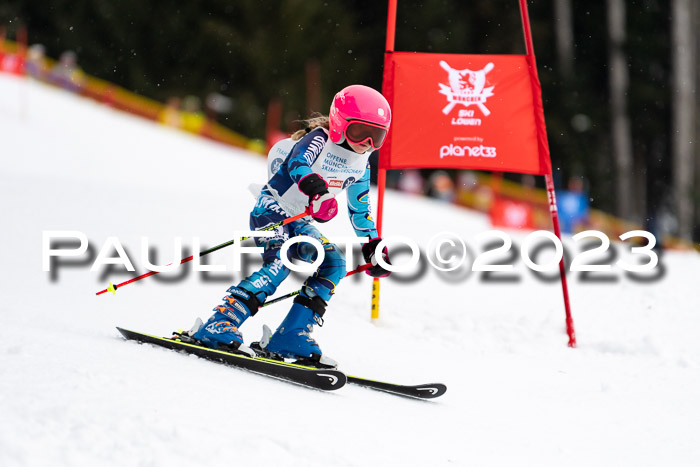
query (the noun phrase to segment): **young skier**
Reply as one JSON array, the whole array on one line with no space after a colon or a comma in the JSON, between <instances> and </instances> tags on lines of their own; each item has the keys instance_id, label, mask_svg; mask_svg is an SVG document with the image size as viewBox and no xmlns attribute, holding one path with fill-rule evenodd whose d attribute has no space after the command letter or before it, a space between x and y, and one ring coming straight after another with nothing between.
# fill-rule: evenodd
<instances>
[{"instance_id":1,"label":"young skier","mask_svg":"<svg viewBox=\"0 0 700 467\"><path fill-rule=\"evenodd\" d=\"M385 261L389 261L386 249L379 253L375 249L380 240L369 207L370 171L368 159L372 151L381 148L391 124L391 110L385 98L371 87L352 85L335 94L328 117L316 117L307 121L307 128L276 144L270 151L268 166L270 178L260 193L250 218L250 230L260 230L308 210L310 215L272 230L274 237L255 237L256 245L264 248L262 267L235 286L229 288L222 304L214 308L214 313L207 322L191 331L192 337L208 347L230 351L253 354L252 349L245 346L239 328L246 319L256 314L266 299L274 294L277 288L290 272L281 262L280 253L283 243L290 238L302 235L312 237L324 246L325 258L317 271L305 281L288 314L272 336L263 335L260 346L272 356L295 359L320 366L335 367L336 363L323 355L319 345L310 337L314 324L322 325L327 305L340 281L346 274L345 256L313 225L312 220L321 223L328 222L337 214L338 208L335 195L347 189L348 213L356 236L369 238L362 246L363 258L372 265L366 272L373 277L386 277L390 272L377 264L376 256L380 253ZM312 263L317 257L316 249L308 243L296 243L289 250L289 257Z\"/></svg>"}]
</instances>

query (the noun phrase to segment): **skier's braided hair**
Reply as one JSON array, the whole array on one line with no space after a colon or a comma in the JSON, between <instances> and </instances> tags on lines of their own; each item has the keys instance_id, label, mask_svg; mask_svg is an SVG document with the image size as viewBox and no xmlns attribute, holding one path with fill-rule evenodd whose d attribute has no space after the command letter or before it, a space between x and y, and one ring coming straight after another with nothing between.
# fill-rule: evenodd
<instances>
[{"instance_id":1,"label":"skier's braided hair","mask_svg":"<svg viewBox=\"0 0 700 467\"><path fill-rule=\"evenodd\" d=\"M305 124L305 128L297 131L291 135L292 140L297 141L310 132L315 128L322 127L328 129L329 127L329 117L319 113L313 113L309 119L301 121L301 123Z\"/></svg>"}]
</instances>

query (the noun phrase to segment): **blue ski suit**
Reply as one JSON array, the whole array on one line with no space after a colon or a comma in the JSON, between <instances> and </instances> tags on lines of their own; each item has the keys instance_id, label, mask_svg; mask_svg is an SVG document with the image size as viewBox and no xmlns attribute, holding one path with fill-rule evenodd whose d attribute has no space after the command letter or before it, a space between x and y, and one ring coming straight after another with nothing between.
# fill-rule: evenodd
<instances>
[{"instance_id":1,"label":"blue ski suit","mask_svg":"<svg viewBox=\"0 0 700 467\"><path fill-rule=\"evenodd\" d=\"M328 183L328 190L335 195L347 189L348 212L353 229L358 237L374 238L378 236L369 203L370 177L369 156L372 150L358 155L345 144L339 145L331 142L326 129L316 128L297 141L286 139L273 146L268 156L268 169L269 181L261 191L250 217L250 230L258 230L303 212L308 204L308 196L300 191L297 184L303 177L316 172ZM309 297L318 296L327 303L334 293L335 287L346 274L345 258L342 252L313 225L309 216L275 229L273 237L255 237L256 245L264 248L263 267L240 282L238 286L256 295L261 304L273 293L291 271L281 263L280 255L281 247L288 238L302 235L311 237L319 241L324 249L325 259L315 273L305 281L301 295ZM317 256L316 247L307 243L296 243L288 251L290 259L294 258L307 262L314 262Z\"/></svg>"}]
</instances>

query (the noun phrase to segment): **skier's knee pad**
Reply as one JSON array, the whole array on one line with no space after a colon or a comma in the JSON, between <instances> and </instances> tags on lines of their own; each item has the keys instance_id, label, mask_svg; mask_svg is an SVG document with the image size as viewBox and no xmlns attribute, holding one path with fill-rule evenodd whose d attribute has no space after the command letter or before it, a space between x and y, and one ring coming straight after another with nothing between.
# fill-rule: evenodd
<instances>
[{"instance_id":1,"label":"skier's knee pad","mask_svg":"<svg viewBox=\"0 0 700 467\"><path fill-rule=\"evenodd\" d=\"M344 256L336 249L330 251L326 250L326 256L323 262L314 275L305 281L305 287L314 292L309 296L317 295L327 303L334 293L337 285L346 276L346 265Z\"/></svg>"},{"instance_id":2,"label":"skier's knee pad","mask_svg":"<svg viewBox=\"0 0 700 467\"><path fill-rule=\"evenodd\" d=\"M336 246L332 244L324 245L325 258L318 270L317 276L321 278L326 279L337 285L346 274L346 265L345 256L340 252Z\"/></svg>"}]
</instances>

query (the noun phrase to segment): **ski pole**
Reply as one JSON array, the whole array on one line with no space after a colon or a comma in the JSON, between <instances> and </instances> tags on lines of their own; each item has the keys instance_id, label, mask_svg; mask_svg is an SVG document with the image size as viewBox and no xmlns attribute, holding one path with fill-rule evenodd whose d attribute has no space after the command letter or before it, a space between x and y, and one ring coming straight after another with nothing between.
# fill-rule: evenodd
<instances>
[{"instance_id":1,"label":"ski pole","mask_svg":"<svg viewBox=\"0 0 700 467\"><path fill-rule=\"evenodd\" d=\"M100 295L109 292L116 294L116 290L121 287L159 273L156 271L150 271L140 276L136 277L115 285L110 282L109 287L96 293L96 295ZM308 210L307 210L299 214L274 224L264 227L266 228L258 229L261 231L272 230L278 227L285 225L308 215ZM204 251L200 252L199 257L201 257L231 245L237 240L233 239L213 247ZM193 255L181 260L179 264L183 264L192 260L194 256ZM242 241L251 237L242 237L237 241ZM168 266L172 264L171 262Z\"/></svg>"},{"instance_id":2,"label":"ski pole","mask_svg":"<svg viewBox=\"0 0 700 467\"><path fill-rule=\"evenodd\" d=\"M297 290L292 292L269 301L266 301L261 307L261 308L278 302L292 297L300 294L301 290ZM360 272L364 271L372 266L370 262L366 264L362 265L357 268L349 272L343 277L347 277Z\"/></svg>"}]
</instances>

